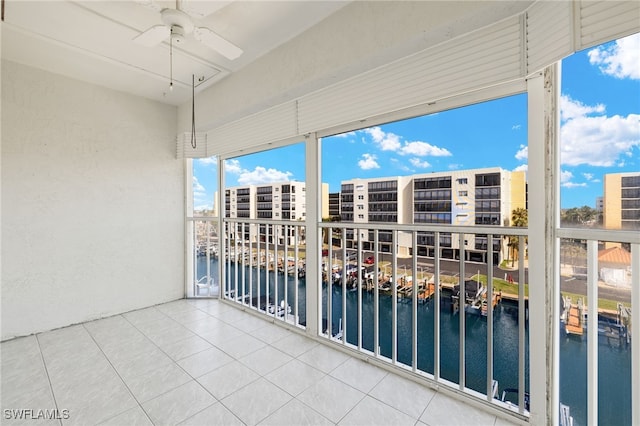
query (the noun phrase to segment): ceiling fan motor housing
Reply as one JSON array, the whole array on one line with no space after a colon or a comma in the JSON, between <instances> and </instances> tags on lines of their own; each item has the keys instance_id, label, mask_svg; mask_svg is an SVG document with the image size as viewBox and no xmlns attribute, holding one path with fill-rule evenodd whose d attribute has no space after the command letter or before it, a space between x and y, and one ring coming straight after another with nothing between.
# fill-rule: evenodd
<instances>
[{"instance_id":1,"label":"ceiling fan motor housing","mask_svg":"<svg viewBox=\"0 0 640 426\"><path fill-rule=\"evenodd\" d=\"M171 38L172 42L176 44L180 44L184 42L184 38L185 34L184 30L181 26L177 25L173 25L172 27L171 25Z\"/></svg>"},{"instance_id":2,"label":"ceiling fan motor housing","mask_svg":"<svg viewBox=\"0 0 640 426\"><path fill-rule=\"evenodd\" d=\"M190 17L185 13L180 10L166 8L161 11L161 17L164 24L171 28L171 36L173 42L180 43L184 41L184 36L189 34L194 30L194 25Z\"/></svg>"}]
</instances>

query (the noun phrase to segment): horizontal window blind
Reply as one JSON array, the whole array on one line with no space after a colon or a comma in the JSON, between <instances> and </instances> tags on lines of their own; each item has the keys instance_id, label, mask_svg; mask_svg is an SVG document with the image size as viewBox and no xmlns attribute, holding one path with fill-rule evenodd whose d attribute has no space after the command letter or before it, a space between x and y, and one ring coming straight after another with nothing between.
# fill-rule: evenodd
<instances>
[{"instance_id":1,"label":"horizontal window blind","mask_svg":"<svg viewBox=\"0 0 640 426\"><path fill-rule=\"evenodd\" d=\"M179 134L176 139L177 157L178 159L191 158L205 158L214 155L214 152L212 148L208 146L206 133L195 133L195 143L193 143L190 131L185 133Z\"/></svg>"},{"instance_id":2,"label":"horizontal window blind","mask_svg":"<svg viewBox=\"0 0 640 426\"><path fill-rule=\"evenodd\" d=\"M272 143L361 121L390 114L400 118L402 112L437 101L488 88L524 80L527 76L579 50L640 31L640 1L600 1L596 2L538 1L523 13L463 35L422 51L279 105L224 125L208 132L209 151L189 156L250 152Z\"/></svg>"}]
</instances>

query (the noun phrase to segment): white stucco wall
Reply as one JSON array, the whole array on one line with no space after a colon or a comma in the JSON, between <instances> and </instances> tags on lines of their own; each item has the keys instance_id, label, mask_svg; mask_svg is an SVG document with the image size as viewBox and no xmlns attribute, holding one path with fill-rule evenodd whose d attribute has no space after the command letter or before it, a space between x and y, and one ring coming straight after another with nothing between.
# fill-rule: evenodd
<instances>
[{"instance_id":1,"label":"white stucco wall","mask_svg":"<svg viewBox=\"0 0 640 426\"><path fill-rule=\"evenodd\" d=\"M175 158L176 108L9 62L2 61L2 159L1 176L2 200L1 339L30 334L183 297L184 279L184 164Z\"/></svg>"}]
</instances>

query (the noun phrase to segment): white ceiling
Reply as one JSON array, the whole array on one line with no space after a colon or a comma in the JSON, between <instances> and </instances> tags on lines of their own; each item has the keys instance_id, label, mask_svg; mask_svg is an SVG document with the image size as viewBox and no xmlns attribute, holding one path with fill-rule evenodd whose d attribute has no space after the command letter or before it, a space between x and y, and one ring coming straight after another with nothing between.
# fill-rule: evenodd
<instances>
[{"instance_id":1,"label":"white ceiling","mask_svg":"<svg viewBox=\"0 0 640 426\"><path fill-rule=\"evenodd\" d=\"M195 75L196 93L237 71L326 18L346 5L350 1L251 1L239 0L225 1L183 0L179 6L192 17L196 26L209 28L244 51L236 60L230 60L200 43L190 34L179 47L173 47L173 68L174 89L169 91L170 71L170 53L168 40L154 47L145 47L133 41L136 36L152 26L162 24L160 8L177 8L174 1L150 0L73 1L57 0L52 1L6 0L2 28L2 58L47 70L70 77L174 105L179 105L190 100L192 75Z\"/></svg>"}]
</instances>

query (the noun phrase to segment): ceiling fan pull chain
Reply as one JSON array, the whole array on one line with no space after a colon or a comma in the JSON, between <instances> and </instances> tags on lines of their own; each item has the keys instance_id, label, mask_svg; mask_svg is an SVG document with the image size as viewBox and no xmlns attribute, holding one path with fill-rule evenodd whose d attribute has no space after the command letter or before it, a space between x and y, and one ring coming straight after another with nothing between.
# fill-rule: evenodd
<instances>
[{"instance_id":1,"label":"ceiling fan pull chain","mask_svg":"<svg viewBox=\"0 0 640 426\"><path fill-rule=\"evenodd\" d=\"M195 77L192 73L192 122L191 143L192 147L195 151L197 142L196 141L196 136L195 115Z\"/></svg>"},{"instance_id":2,"label":"ceiling fan pull chain","mask_svg":"<svg viewBox=\"0 0 640 426\"><path fill-rule=\"evenodd\" d=\"M171 28L170 33L170 84L169 88L171 92L173 89L173 80L172 63L173 65L172 56L172 48L173 36L172 38L173 32L173 28Z\"/></svg>"}]
</instances>

